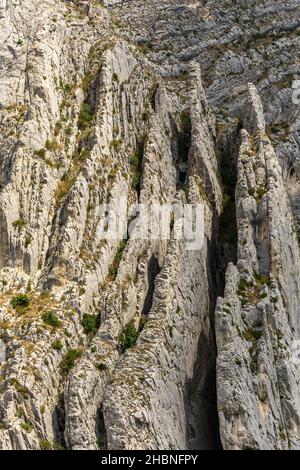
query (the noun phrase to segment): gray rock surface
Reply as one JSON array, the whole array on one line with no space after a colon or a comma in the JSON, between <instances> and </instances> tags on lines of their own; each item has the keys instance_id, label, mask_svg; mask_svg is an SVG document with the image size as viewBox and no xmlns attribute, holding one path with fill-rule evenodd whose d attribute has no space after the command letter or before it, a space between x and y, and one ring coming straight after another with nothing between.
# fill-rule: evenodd
<instances>
[{"instance_id":1,"label":"gray rock surface","mask_svg":"<svg viewBox=\"0 0 300 470\"><path fill-rule=\"evenodd\" d=\"M4 0L0 6L0 333L7 357L0 365L0 449L217 449L300 449L299 371L298 367L300 262L298 241L300 180L299 173L299 106L292 102L293 84L299 71L299 0L278 1L122 0L18 0ZM122 193L130 204L177 203L201 204L204 208L203 247L191 252L172 230L170 239L147 240L134 236L140 227L123 243L119 237L104 241L100 231L106 214L105 203L118 210ZM122 348L122 334L130 323L139 337L131 348ZM22 294L30 297L29 306L12 306L11 299ZM87 332L86 314L97 320Z\"/></svg>"},{"instance_id":2,"label":"gray rock surface","mask_svg":"<svg viewBox=\"0 0 300 470\"><path fill-rule=\"evenodd\" d=\"M299 300L299 250L297 238L293 225L292 213L278 159L266 134L262 106L255 87L249 84L249 98L244 115L244 126L238 160L238 180L236 190L236 206L238 237L237 265L230 264L227 271L224 298L219 298L216 310L216 333L218 354L217 363L217 389L221 436L224 449L299 449L299 414L300 410L299 365L293 358L293 342L299 340L299 320L297 315Z\"/></svg>"}]
</instances>

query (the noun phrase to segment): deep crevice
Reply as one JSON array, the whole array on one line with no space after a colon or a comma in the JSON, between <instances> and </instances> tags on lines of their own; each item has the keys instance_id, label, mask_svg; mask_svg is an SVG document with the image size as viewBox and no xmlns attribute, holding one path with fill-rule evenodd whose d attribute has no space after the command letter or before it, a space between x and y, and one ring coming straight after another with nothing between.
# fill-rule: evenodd
<instances>
[{"instance_id":1,"label":"deep crevice","mask_svg":"<svg viewBox=\"0 0 300 470\"><path fill-rule=\"evenodd\" d=\"M170 125L172 132L172 141L171 146L173 158L175 165L177 173L177 189L183 188L186 182L187 175L188 169L188 163L191 144L191 129L192 131L191 118L188 110L183 110L180 115L180 122L178 126L174 119L171 115L169 117L170 121Z\"/></svg>"},{"instance_id":2,"label":"deep crevice","mask_svg":"<svg viewBox=\"0 0 300 470\"><path fill-rule=\"evenodd\" d=\"M64 435L65 429L65 416L64 397L63 392L59 397L59 398L58 402L53 411L52 416L52 424L54 436L54 440L55 442L59 447L66 448L66 443Z\"/></svg>"},{"instance_id":3,"label":"deep crevice","mask_svg":"<svg viewBox=\"0 0 300 470\"><path fill-rule=\"evenodd\" d=\"M136 190L137 194L138 202L140 199L141 187L141 183L143 168L144 157L146 141L146 136L144 135L138 140L137 140L135 152L133 154L130 161L132 176L132 187Z\"/></svg>"},{"instance_id":4,"label":"deep crevice","mask_svg":"<svg viewBox=\"0 0 300 470\"><path fill-rule=\"evenodd\" d=\"M148 315L152 307L153 297L155 285L155 280L160 271L160 267L157 258L153 255L152 255L149 261L148 266L148 288L145 299L142 311L142 315Z\"/></svg>"},{"instance_id":5,"label":"deep crevice","mask_svg":"<svg viewBox=\"0 0 300 470\"><path fill-rule=\"evenodd\" d=\"M108 449L107 448L107 435L105 425L104 416L103 411L101 406L97 411L96 420L96 432L98 448L102 450Z\"/></svg>"},{"instance_id":6,"label":"deep crevice","mask_svg":"<svg viewBox=\"0 0 300 470\"><path fill-rule=\"evenodd\" d=\"M155 83L150 91L150 97L149 102L150 100L151 107L154 112L156 112L156 101L157 95L159 88L159 84L157 83Z\"/></svg>"},{"instance_id":7,"label":"deep crevice","mask_svg":"<svg viewBox=\"0 0 300 470\"><path fill-rule=\"evenodd\" d=\"M217 278L218 288L218 294L223 296L225 285L225 276L228 264L231 262L236 264L237 260L237 232L236 217L235 194L237 179L237 166L238 154L240 146L240 132L241 126L239 125L219 137L217 145L217 152L219 163L219 170L223 194L223 209L219 220L218 237L217 243L218 245L217 255L218 259Z\"/></svg>"},{"instance_id":8,"label":"deep crevice","mask_svg":"<svg viewBox=\"0 0 300 470\"><path fill-rule=\"evenodd\" d=\"M197 356L200 359L195 362L193 374L193 379L185 383L185 404L187 420L187 448L191 450L216 450L222 448L219 433L219 426L217 405L216 386L215 351L213 338L209 339L203 335L199 338Z\"/></svg>"},{"instance_id":9,"label":"deep crevice","mask_svg":"<svg viewBox=\"0 0 300 470\"><path fill-rule=\"evenodd\" d=\"M218 296L223 296L225 284L225 275L229 261L236 263L237 255L237 235L235 201L235 192L237 180L237 160L240 143L240 128L238 126L219 137L216 150L218 157L220 182L223 192L223 209L220 218L215 210L213 217L213 235L212 240L208 240L207 253L207 266L209 289L209 305L210 333L209 337L202 335L199 340L197 358L194 369L193 378L190 382L186 383L186 395L185 399L186 407L188 445L190 449L222 449L222 443L220 438L216 387L217 383L216 376L216 358L217 354L215 334L215 307Z\"/></svg>"}]
</instances>

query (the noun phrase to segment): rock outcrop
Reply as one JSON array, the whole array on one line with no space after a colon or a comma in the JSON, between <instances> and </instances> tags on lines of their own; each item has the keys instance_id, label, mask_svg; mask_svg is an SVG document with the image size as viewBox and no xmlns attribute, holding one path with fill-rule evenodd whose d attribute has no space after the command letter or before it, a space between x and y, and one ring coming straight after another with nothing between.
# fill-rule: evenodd
<instances>
[{"instance_id":1,"label":"rock outcrop","mask_svg":"<svg viewBox=\"0 0 300 470\"><path fill-rule=\"evenodd\" d=\"M297 348L300 332L299 316L300 260L298 239L299 211L299 109L292 103L292 84L297 72L299 1L218 1L83 0L3 1L0 5L1 69L0 88L0 321L1 349L6 353L0 365L0 449L218 449L300 449L300 411ZM157 205L180 208L185 204L202 210L197 236L201 244L191 249L178 235L181 217L168 218L166 236L150 237L150 228L139 212ZM117 214L120 231L109 237L110 210Z\"/></svg>"},{"instance_id":2,"label":"rock outcrop","mask_svg":"<svg viewBox=\"0 0 300 470\"><path fill-rule=\"evenodd\" d=\"M300 410L299 365L295 360L293 342L299 341L299 318L298 314L299 296L299 248L290 205L278 159L269 139L265 133L265 125L261 101L254 86L249 84L249 100L244 112L242 138L237 167L236 208L238 236L238 246L237 265L230 264L227 271L224 298L218 300L216 311L216 332L218 353L217 364L217 388L221 436L224 449L299 449L299 414Z\"/></svg>"}]
</instances>

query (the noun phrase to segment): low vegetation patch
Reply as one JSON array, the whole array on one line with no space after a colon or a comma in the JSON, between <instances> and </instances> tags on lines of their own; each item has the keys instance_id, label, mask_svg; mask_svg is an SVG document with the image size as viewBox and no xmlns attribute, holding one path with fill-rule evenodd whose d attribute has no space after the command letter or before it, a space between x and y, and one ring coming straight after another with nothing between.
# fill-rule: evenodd
<instances>
[{"instance_id":1,"label":"low vegetation patch","mask_svg":"<svg viewBox=\"0 0 300 470\"><path fill-rule=\"evenodd\" d=\"M58 142L54 139L52 140L47 140L45 144L45 148L50 151L54 151L59 149L60 147Z\"/></svg>"},{"instance_id":2,"label":"low vegetation patch","mask_svg":"<svg viewBox=\"0 0 300 470\"><path fill-rule=\"evenodd\" d=\"M61 326L61 322L56 315L52 310L48 310L42 315L42 319L44 323L48 325L54 327L52 328L57 328Z\"/></svg>"},{"instance_id":3,"label":"low vegetation patch","mask_svg":"<svg viewBox=\"0 0 300 470\"><path fill-rule=\"evenodd\" d=\"M142 167L144 152L144 145L145 145L144 141L140 143L139 143L135 151L132 155L130 159L130 164L132 176L132 186L134 190L139 190L141 177L142 173Z\"/></svg>"},{"instance_id":4,"label":"low vegetation patch","mask_svg":"<svg viewBox=\"0 0 300 470\"><path fill-rule=\"evenodd\" d=\"M29 433L33 430L33 426L30 422L26 422L26 421L20 424L20 425L22 429L28 433Z\"/></svg>"},{"instance_id":5,"label":"low vegetation patch","mask_svg":"<svg viewBox=\"0 0 300 470\"><path fill-rule=\"evenodd\" d=\"M29 389L25 386L21 385L17 379L14 378L10 380L10 385L14 387L16 391L22 395L25 399L29 397L30 394Z\"/></svg>"},{"instance_id":6,"label":"low vegetation patch","mask_svg":"<svg viewBox=\"0 0 300 470\"><path fill-rule=\"evenodd\" d=\"M41 440L39 444L40 444L40 449L43 450L52 450L53 447L52 446L51 442L47 440Z\"/></svg>"},{"instance_id":7,"label":"low vegetation patch","mask_svg":"<svg viewBox=\"0 0 300 470\"><path fill-rule=\"evenodd\" d=\"M97 319L94 315L88 314L84 314L81 323L86 334L95 334L97 331Z\"/></svg>"},{"instance_id":8,"label":"low vegetation patch","mask_svg":"<svg viewBox=\"0 0 300 470\"><path fill-rule=\"evenodd\" d=\"M90 105L87 103L83 103L81 107L81 108L78 119L78 126L79 130L83 131L90 127L92 123L93 119L93 114Z\"/></svg>"},{"instance_id":9,"label":"low vegetation patch","mask_svg":"<svg viewBox=\"0 0 300 470\"><path fill-rule=\"evenodd\" d=\"M261 299L267 297L268 294L265 292L261 292L262 287L267 285L268 287L270 284L270 277L267 275L254 273L254 280L248 281L244 279L240 279L237 291L237 295L239 296L241 303L244 307L247 303L254 305L258 303Z\"/></svg>"},{"instance_id":10,"label":"low vegetation patch","mask_svg":"<svg viewBox=\"0 0 300 470\"><path fill-rule=\"evenodd\" d=\"M20 307L24 309L28 308L30 304L30 297L26 294L19 294L11 298L11 300L10 303L14 309L18 309Z\"/></svg>"},{"instance_id":11,"label":"low vegetation patch","mask_svg":"<svg viewBox=\"0 0 300 470\"><path fill-rule=\"evenodd\" d=\"M269 286L270 284L270 276L265 274L261 274L255 273L254 276L257 282L261 285L265 285Z\"/></svg>"},{"instance_id":12,"label":"low vegetation patch","mask_svg":"<svg viewBox=\"0 0 300 470\"><path fill-rule=\"evenodd\" d=\"M129 322L125 327L119 337L119 340L122 352L125 352L126 350L135 346L138 336L138 332L133 323Z\"/></svg>"},{"instance_id":13,"label":"low vegetation patch","mask_svg":"<svg viewBox=\"0 0 300 470\"><path fill-rule=\"evenodd\" d=\"M60 364L61 369L64 374L68 374L73 367L74 367L76 362L82 355L82 350L78 349L69 349L62 360Z\"/></svg>"},{"instance_id":14,"label":"low vegetation patch","mask_svg":"<svg viewBox=\"0 0 300 470\"><path fill-rule=\"evenodd\" d=\"M243 337L248 341L255 342L259 340L260 339L262 335L262 331L256 330L252 328L248 328L242 332Z\"/></svg>"},{"instance_id":15,"label":"low vegetation patch","mask_svg":"<svg viewBox=\"0 0 300 470\"><path fill-rule=\"evenodd\" d=\"M116 278L119 266L122 256L124 250L126 246L126 241L124 240L122 240L119 245L116 253L115 256L114 260L109 269L109 278L112 282Z\"/></svg>"},{"instance_id":16,"label":"low vegetation patch","mask_svg":"<svg viewBox=\"0 0 300 470\"><path fill-rule=\"evenodd\" d=\"M122 139L115 139L110 142L110 147L112 150L116 150L116 151L120 150L121 147L123 142Z\"/></svg>"},{"instance_id":17,"label":"low vegetation patch","mask_svg":"<svg viewBox=\"0 0 300 470\"><path fill-rule=\"evenodd\" d=\"M35 155L43 159L47 158L46 157L46 149L44 148L42 148L34 152Z\"/></svg>"},{"instance_id":18,"label":"low vegetation patch","mask_svg":"<svg viewBox=\"0 0 300 470\"><path fill-rule=\"evenodd\" d=\"M21 218L22 219L18 219L12 223L12 225L13 227L18 229L21 230L25 227L27 223L26 220Z\"/></svg>"},{"instance_id":19,"label":"low vegetation patch","mask_svg":"<svg viewBox=\"0 0 300 470\"><path fill-rule=\"evenodd\" d=\"M62 349L63 347L63 343L58 339L56 339L53 343L52 341L52 345L51 345L54 350L58 350L58 351Z\"/></svg>"}]
</instances>

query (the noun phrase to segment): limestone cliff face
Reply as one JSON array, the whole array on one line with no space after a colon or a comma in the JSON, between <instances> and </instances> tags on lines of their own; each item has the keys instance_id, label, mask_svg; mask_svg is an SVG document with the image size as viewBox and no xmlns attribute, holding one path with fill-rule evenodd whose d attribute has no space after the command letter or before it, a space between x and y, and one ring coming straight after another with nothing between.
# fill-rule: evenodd
<instances>
[{"instance_id":1,"label":"limestone cliff face","mask_svg":"<svg viewBox=\"0 0 300 470\"><path fill-rule=\"evenodd\" d=\"M218 299L216 314L216 331L218 352L217 373L218 406L222 441L225 448L234 449L276 449L299 448L299 413L300 409L299 366L293 360L293 341L299 340L299 319L297 313L299 300L299 249L289 202L278 159L266 134L262 106L254 86L249 85L249 101L244 114L245 120L238 160L238 180L236 190L236 206L238 237L237 267L231 264L227 269L224 299Z\"/></svg>"},{"instance_id":2,"label":"limestone cliff face","mask_svg":"<svg viewBox=\"0 0 300 470\"><path fill-rule=\"evenodd\" d=\"M0 334L5 356L0 364L0 449L219 449L271 449L300 448L300 399L298 362L294 352L299 338L300 255L298 242L299 156L298 108L292 102L292 82L296 79L299 44L299 1L248 1L242 2L164 1L5 0L0 7L0 168ZM130 237L102 238L107 203L118 212L121 194L129 204L187 204L203 207L202 249L187 250L185 242L176 239L176 222L168 239L135 236L140 227L136 224ZM123 345L128 326L135 337L129 348ZM129 213L125 225L132 226L135 217Z\"/></svg>"}]
</instances>

